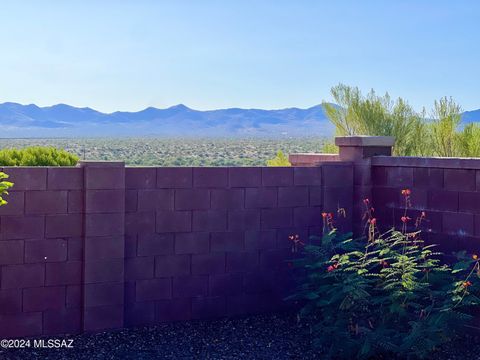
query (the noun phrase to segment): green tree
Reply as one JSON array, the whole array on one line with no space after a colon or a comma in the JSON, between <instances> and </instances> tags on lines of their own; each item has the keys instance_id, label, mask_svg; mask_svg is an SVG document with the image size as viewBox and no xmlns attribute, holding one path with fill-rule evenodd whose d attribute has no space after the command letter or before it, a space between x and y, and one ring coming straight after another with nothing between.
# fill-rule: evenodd
<instances>
[{"instance_id":1,"label":"green tree","mask_svg":"<svg viewBox=\"0 0 480 360\"><path fill-rule=\"evenodd\" d=\"M461 133L458 134L459 138L459 155L463 157L480 157L480 126L475 123L471 123L466 125Z\"/></svg>"},{"instance_id":2,"label":"green tree","mask_svg":"<svg viewBox=\"0 0 480 360\"><path fill-rule=\"evenodd\" d=\"M422 117L414 111L412 107L404 100L400 98L393 102L388 93L382 96L377 95L372 89L365 97L357 87L351 87L343 84L339 84L331 89L331 93L336 105L326 102L322 102L327 116L336 128L336 134L341 136L352 135L362 135L391 136L395 137L396 141L394 149L394 154L399 155L414 155L416 146L414 142L419 136L418 131L424 132L426 129L421 126L422 122Z\"/></svg>"},{"instance_id":3,"label":"green tree","mask_svg":"<svg viewBox=\"0 0 480 360\"><path fill-rule=\"evenodd\" d=\"M323 144L322 148L321 153L328 154L338 154L339 151L338 146L337 146L331 141L327 141Z\"/></svg>"},{"instance_id":4,"label":"green tree","mask_svg":"<svg viewBox=\"0 0 480 360\"><path fill-rule=\"evenodd\" d=\"M433 120L431 124L431 136L434 153L435 156L449 157L460 156L460 149L463 147L462 142L462 137L459 133L458 130L461 120L461 108L452 98L442 97L439 101L435 101L432 114Z\"/></svg>"},{"instance_id":5,"label":"green tree","mask_svg":"<svg viewBox=\"0 0 480 360\"><path fill-rule=\"evenodd\" d=\"M475 157L480 157L480 126L474 123L462 127L461 118L462 108L450 97L444 97L434 103L431 116L427 118L425 109L417 113L402 97L393 102L387 92L384 96L379 96L372 90L364 96L358 88L340 84L332 88L331 93L336 104L323 103L326 115L335 126L337 136L356 135L389 136L395 137L394 155L407 156Z\"/></svg>"},{"instance_id":6,"label":"green tree","mask_svg":"<svg viewBox=\"0 0 480 360\"><path fill-rule=\"evenodd\" d=\"M267 165L268 166L272 167L276 167L291 166L291 164L288 159L281 150L278 150L278 151L275 158L271 159L266 161Z\"/></svg>"}]
</instances>

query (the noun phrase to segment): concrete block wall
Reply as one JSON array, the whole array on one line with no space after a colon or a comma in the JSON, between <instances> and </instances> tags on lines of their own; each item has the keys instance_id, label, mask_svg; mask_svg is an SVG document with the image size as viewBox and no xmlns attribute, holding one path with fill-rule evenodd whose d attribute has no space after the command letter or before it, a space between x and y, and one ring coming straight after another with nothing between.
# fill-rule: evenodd
<instances>
[{"instance_id":1,"label":"concrete block wall","mask_svg":"<svg viewBox=\"0 0 480 360\"><path fill-rule=\"evenodd\" d=\"M362 217L365 210L361 200L366 198L370 199L375 210L374 215L378 220L377 224L384 230L394 227L398 229L402 227L401 217L405 214L405 200L400 191L408 188L411 192L408 215L411 219L409 225L412 230L416 219L425 211L426 217L419 229L423 231L422 238L428 242L438 244L440 250L448 256L455 251L465 250L477 254L480 250L480 159L468 158L441 158L391 157L391 149L394 142L394 138L353 136L336 138L336 144L340 147L339 160L352 162L353 169L353 230L360 236L365 225ZM317 162L319 154L294 154L289 157L293 165L305 164L313 167Z\"/></svg>"},{"instance_id":2,"label":"concrete block wall","mask_svg":"<svg viewBox=\"0 0 480 360\"><path fill-rule=\"evenodd\" d=\"M23 336L50 335L61 333L75 333L81 331L82 307L81 295L82 291L83 227L83 169L79 168L3 168L15 185L7 199L10 204L0 207L0 338L6 338Z\"/></svg>"},{"instance_id":3,"label":"concrete block wall","mask_svg":"<svg viewBox=\"0 0 480 360\"><path fill-rule=\"evenodd\" d=\"M326 163L316 167L262 168L125 168L122 162L83 162L77 167L3 168L15 185L7 198L9 204L0 208L0 337L5 338L98 331L144 324L245 314L278 309L286 305L281 301L289 286L287 260L293 257L289 234L299 234L305 242L311 234L320 234L322 225L321 211L335 212L339 206L348 210L352 207L353 167L349 162ZM338 222L345 229L352 228L349 218Z\"/></svg>"},{"instance_id":4,"label":"concrete block wall","mask_svg":"<svg viewBox=\"0 0 480 360\"><path fill-rule=\"evenodd\" d=\"M374 157L372 161L372 180L374 191L374 202L381 221L389 226L395 225L399 226L404 206L404 200L401 194L401 189L407 188L411 190L411 198L412 208L409 213L414 220L422 211L426 211L426 220L422 227L425 236L429 241L440 245L440 249L447 253L454 251L465 250L472 252L478 252L480 248L480 159L389 157Z\"/></svg>"},{"instance_id":5,"label":"concrete block wall","mask_svg":"<svg viewBox=\"0 0 480 360\"><path fill-rule=\"evenodd\" d=\"M287 260L293 257L289 234L299 234L305 242L311 234L319 234L322 224L321 213L326 207L334 211L338 206L351 207L352 166L339 163L312 168L126 168L126 260L125 264L126 314L125 322L127 326L178 320L210 318L274 310L286 306L282 300L288 288L288 271Z\"/></svg>"},{"instance_id":6,"label":"concrete block wall","mask_svg":"<svg viewBox=\"0 0 480 360\"><path fill-rule=\"evenodd\" d=\"M84 247L83 270L83 331L96 331L111 328L121 328L124 323L124 293L125 213L125 168L123 162L106 163L102 162L84 162L80 164L84 171Z\"/></svg>"}]
</instances>

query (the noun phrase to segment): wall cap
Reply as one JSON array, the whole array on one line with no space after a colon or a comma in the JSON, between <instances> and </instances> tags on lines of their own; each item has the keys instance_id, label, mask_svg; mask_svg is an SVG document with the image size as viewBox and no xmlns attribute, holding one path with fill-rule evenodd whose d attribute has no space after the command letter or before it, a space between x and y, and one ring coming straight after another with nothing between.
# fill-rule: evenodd
<instances>
[{"instance_id":1,"label":"wall cap","mask_svg":"<svg viewBox=\"0 0 480 360\"><path fill-rule=\"evenodd\" d=\"M394 137L388 136L371 136L358 135L354 136L341 136L335 137L335 145L340 146L359 147L364 146L385 147L389 147L393 146L395 141Z\"/></svg>"},{"instance_id":2,"label":"wall cap","mask_svg":"<svg viewBox=\"0 0 480 360\"><path fill-rule=\"evenodd\" d=\"M78 162L77 167L125 167L125 162L123 161L96 161L98 160L92 161L86 160L82 160Z\"/></svg>"},{"instance_id":3,"label":"wall cap","mask_svg":"<svg viewBox=\"0 0 480 360\"><path fill-rule=\"evenodd\" d=\"M74 169L78 167L78 165L76 166L57 166L49 165L47 166L0 166L0 169L8 169L6 170L13 169Z\"/></svg>"},{"instance_id":4,"label":"wall cap","mask_svg":"<svg viewBox=\"0 0 480 360\"><path fill-rule=\"evenodd\" d=\"M293 154L289 154L289 156L311 156L315 157L315 156L319 157L324 156L338 156L338 154L326 153L291 153Z\"/></svg>"},{"instance_id":5,"label":"wall cap","mask_svg":"<svg viewBox=\"0 0 480 360\"><path fill-rule=\"evenodd\" d=\"M476 170L480 169L480 158L458 158L436 157L401 157L379 156L375 156L371 158L372 166L401 167L420 167L431 168L464 169Z\"/></svg>"}]
</instances>

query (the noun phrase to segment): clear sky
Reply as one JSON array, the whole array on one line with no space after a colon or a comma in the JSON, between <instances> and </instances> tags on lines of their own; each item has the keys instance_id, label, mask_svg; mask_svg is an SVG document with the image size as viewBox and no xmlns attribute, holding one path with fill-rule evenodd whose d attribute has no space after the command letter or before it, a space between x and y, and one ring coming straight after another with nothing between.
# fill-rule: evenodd
<instances>
[{"instance_id":1,"label":"clear sky","mask_svg":"<svg viewBox=\"0 0 480 360\"><path fill-rule=\"evenodd\" d=\"M480 109L480 1L443 0L328 0L246 0L148 1L68 0L48 1L0 0L0 102L34 103L43 106L59 103L91 107L101 111L129 110L134 111L150 106L165 107L181 103L197 109L210 109L230 107L259 108L309 107L330 99L329 88L340 82L403 97L418 109L424 106L430 107L434 99L445 95L452 96L467 110Z\"/></svg>"}]
</instances>

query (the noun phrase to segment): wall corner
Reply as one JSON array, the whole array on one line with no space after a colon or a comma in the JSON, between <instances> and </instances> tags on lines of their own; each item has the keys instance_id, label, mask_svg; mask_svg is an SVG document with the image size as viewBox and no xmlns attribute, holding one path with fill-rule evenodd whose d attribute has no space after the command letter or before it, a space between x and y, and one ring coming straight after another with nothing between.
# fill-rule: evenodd
<instances>
[{"instance_id":1,"label":"wall corner","mask_svg":"<svg viewBox=\"0 0 480 360\"><path fill-rule=\"evenodd\" d=\"M335 138L335 143L339 148L339 155L340 161L349 161L353 163L354 176L353 187L353 222L354 226L353 231L356 236L363 235L364 227L364 221L363 217L365 210L363 202L364 199L372 200L372 183L371 158L378 155L391 156L395 138L387 136L343 136Z\"/></svg>"}]
</instances>

